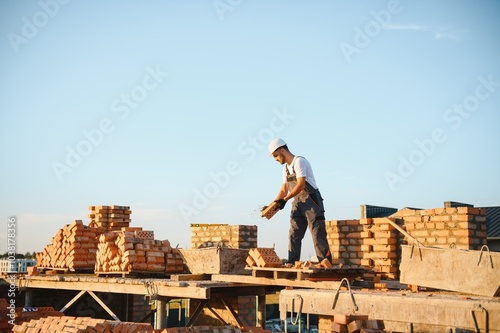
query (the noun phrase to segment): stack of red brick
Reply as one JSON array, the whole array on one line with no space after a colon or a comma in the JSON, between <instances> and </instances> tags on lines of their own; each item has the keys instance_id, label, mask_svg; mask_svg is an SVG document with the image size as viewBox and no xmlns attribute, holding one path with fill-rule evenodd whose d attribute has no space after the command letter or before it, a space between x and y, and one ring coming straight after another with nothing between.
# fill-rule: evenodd
<instances>
[{"instance_id":1,"label":"stack of red brick","mask_svg":"<svg viewBox=\"0 0 500 333\"><path fill-rule=\"evenodd\" d=\"M247 265L251 267L281 267L282 265L281 260L273 248L254 248L249 250L249 254L246 260Z\"/></svg>"},{"instance_id":2,"label":"stack of red brick","mask_svg":"<svg viewBox=\"0 0 500 333\"><path fill-rule=\"evenodd\" d=\"M145 231L140 228L122 228L122 231L110 231L100 235L97 247L95 273L118 272L155 272L178 273L184 272L184 265L182 256L178 250L171 247L168 240L154 240L154 231Z\"/></svg>"},{"instance_id":3,"label":"stack of red brick","mask_svg":"<svg viewBox=\"0 0 500 333\"><path fill-rule=\"evenodd\" d=\"M62 317L51 317L41 318L37 320L33 320L14 326L12 330L13 333L150 333L155 332L150 324L112 321L101 319L95 319L87 317L76 317L64 316Z\"/></svg>"},{"instance_id":4,"label":"stack of red brick","mask_svg":"<svg viewBox=\"0 0 500 333\"><path fill-rule=\"evenodd\" d=\"M37 266L44 268L50 268L67 269L72 271L87 270L93 270L95 263L96 248L97 242L96 238L98 231L94 228L89 227L83 224L82 220L76 220L72 223L67 225L58 231L52 239L52 242L43 249L43 251L36 254Z\"/></svg>"},{"instance_id":5,"label":"stack of red brick","mask_svg":"<svg viewBox=\"0 0 500 333\"><path fill-rule=\"evenodd\" d=\"M20 325L25 322L51 316L54 317L59 317L64 316L64 313L57 311L52 307L39 307L33 308L15 307L9 308L8 303L6 299L0 299L0 333L11 333L14 325Z\"/></svg>"},{"instance_id":6,"label":"stack of red brick","mask_svg":"<svg viewBox=\"0 0 500 333\"><path fill-rule=\"evenodd\" d=\"M353 220L343 220L327 221L327 235L330 245L334 264L338 263L356 266L362 265L370 267L376 274L384 276L386 278L396 278L398 270L396 248L397 250L397 231L383 218Z\"/></svg>"},{"instance_id":7,"label":"stack of red brick","mask_svg":"<svg viewBox=\"0 0 500 333\"><path fill-rule=\"evenodd\" d=\"M463 207L449 207L447 208L440 208L421 210L404 209L397 212L394 216L404 221L404 226L409 233L424 245L449 248L451 244L455 244L458 249L478 250L487 243L485 208Z\"/></svg>"},{"instance_id":8,"label":"stack of red brick","mask_svg":"<svg viewBox=\"0 0 500 333\"><path fill-rule=\"evenodd\" d=\"M153 329L151 325L144 323L122 322L99 319L95 319L88 317L76 317L65 316L61 317L49 317L33 320L15 325L12 330L13 333L271 333L259 327L246 327L241 329L231 326L205 326L183 327L178 327L162 329Z\"/></svg>"},{"instance_id":9,"label":"stack of red brick","mask_svg":"<svg viewBox=\"0 0 500 333\"><path fill-rule=\"evenodd\" d=\"M131 220L131 211L129 206L123 206L114 205L110 206L89 206L90 214L87 216L91 219L89 226L97 228L102 232L109 231L118 231L122 229L130 226Z\"/></svg>"},{"instance_id":10,"label":"stack of red brick","mask_svg":"<svg viewBox=\"0 0 500 333\"><path fill-rule=\"evenodd\" d=\"M351 265L361 265L369 267L379 277L387 279L398 279L400 255L398 248L402 244L412 244L413 240L407 238L390 224L386 218L365 218L358 220L334 220L326 222L327 236L332 254L334 264L339 263ZM413 237L426 246L434 246L447 248L454 244L456 248L477 250L486 243L486 222L484 209L467 207L455 207L453 208L440 208L420 210L410 209L401 210L391 216L392 221L396 223Z\"/></svg>"},{"instance_id":11,"label":"stack of red brick","mask_svg":"<svg viewBox=\"0 0 500 333\"><path fill-rule=\"evenodd\" d=\"M172 249L168 240L155 240L153 231L146 231L139 227L130 228L130 217L131 211L129 206L89 206L90 213L89 217L91 221L87 227L81 220L77 220L59 230L53 238L52 243L45 247L43 251L36 255L37 267L59 269L73 271L118 272L131 272L136 271L176 273L184 272L184 265L182 257L177 249Z\"/></svg>"}]
</instances>

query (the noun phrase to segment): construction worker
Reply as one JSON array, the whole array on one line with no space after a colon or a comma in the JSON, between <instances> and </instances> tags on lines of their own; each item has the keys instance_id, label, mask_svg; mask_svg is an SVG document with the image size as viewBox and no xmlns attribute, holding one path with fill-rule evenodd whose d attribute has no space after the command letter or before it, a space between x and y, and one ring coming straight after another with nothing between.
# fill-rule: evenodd
<instances>
[{"instance_id":1,"label":"construction worker","mask_svg":"<svg viewBox=\"0 0 500 333\"><path fill-rule=\"evenodd\" d=\"M280 138L276 138L271 141L268 146L269 153L278 162L284 166L283 171L282 185L275 201L282 210L285 206L287 201L293 198L290 220L288 258L288 263L293 264L300 259L302 240L308 227L310 230L317 258L320 262L324 259L328 259L331 263L331 254L326 236L325 221L323 199L317 186L310 163L303 157L292 154L289 149L286 142Z\"/></svg>"}]
</instances>

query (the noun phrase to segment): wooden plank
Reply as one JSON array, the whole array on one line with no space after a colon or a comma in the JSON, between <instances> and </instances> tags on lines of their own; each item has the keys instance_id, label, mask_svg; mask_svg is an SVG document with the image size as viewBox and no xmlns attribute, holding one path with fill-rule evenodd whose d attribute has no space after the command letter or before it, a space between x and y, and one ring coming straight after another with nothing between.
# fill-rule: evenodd
<instances>
[{"instance_id":1,"label":"wooden plank","mask_svg":"<svg viewBox=\"0 0 500 333\"><path fill-rule=\"evenodd\" d=\"M87 291L94 299L112 318L118 321L120 321L120 320L112 310L92 291Z\"/></svg>"},{"instance_id":2,"label":"wooden plank","mask_svg":"<svg viewBox=\"0 0 500 333\"><path fill-rule=\"evenodd\" d=\"M211 279L211 275L209 274L175 274L171 275L170 279L174 281L188 281L197 280L195 281L204 280L209 280Z\"/></svg>"},{"instance_id":3,"label":"wooden plank","mask_svg":"<svg viewBox=\"0 0 500 333\"><path fill-rule=\"evenodd\" d=\"M64 312L66 310L77 301L79 300L82 295L86 293L86 291L85 290L81 290L77 295L64 306L63 307L60 311L60 312Z\"/></svg>"},{"instance_id":4,"label":"wooden plank","mask_svg":"<svg viewBox=\"0 0 500 333\"><path fill-rule=\"evenodd\" d=\"M30 276L29 282L21 277L16 278L16 286L27 285L31 288L74 290L91 290L95 292L108 292L143 295L147 294L147 290L144 283L139 283L138 279L109 278L87 277L83 279L80 277L66 279L63 275L49 278L48 277L38 276ZM159 279L155 286L158 286L158 296L185 298L206 299L210 296L210 288L216 285L204 286L189 286L184 282L171 282ZM221 285L223 287L228 285Z\"/></svg>"},{"instance_id":5,"label":"wooden plank","mask_svg":"<svg viewBox=\"0 0 500 333\"><path fill-rule=\"evenodd\" d=\"M212 281L218 281L240 283L254 285L282 286L302 288L327 289L327 290L336 289L340 286L340 281L319 281L301 280L297 280L280 278L274 279L275 278L258 277L250 276L232 275L223 274L219 275L212 275Z\"/></svg>"}]
</instances>

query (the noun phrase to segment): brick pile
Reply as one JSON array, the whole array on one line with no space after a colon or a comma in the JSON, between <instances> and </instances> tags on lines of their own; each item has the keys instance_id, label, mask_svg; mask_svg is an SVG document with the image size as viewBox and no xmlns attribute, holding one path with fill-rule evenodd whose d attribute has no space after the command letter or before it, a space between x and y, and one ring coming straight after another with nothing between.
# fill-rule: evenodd
<instances>
[{"instance_id":1,"label":"brick pile","mask_svg":"<svg viewBox=\"0 0 500 333\"><path fill-rule=\"evenodd\" d=\"M143 323L122 322L112 321L101 319L95 319L88 317L76 317L65 316L61 317L53 317L41 318L37 320L32 320L29 322L25 322L19 325L15 325L12 330L13 333L97 333L153 333L154 331L151 325Z\"/></svg>"},{"instance_id":2,"label":"brick pile","mask_svg":"<svg viewBox=\"0 0 500 333\"><path fill-rule=\"evenodd\" d=\"M58 231L52 239L52 242L43 249L43 251L36 254L37 266L44 268L51 268L66 269L71 271L88 270L93 270L95 263L95 258L97 243L96 238L97 234L97 230L93 228L84 225L81 220L76 220L72 223L67 225Z\"/></svg>"},{"instance_id":3,"label":"brick pile","mask_svg":"<svg viewBox=\"0 0 500 333\"><path fill-rule=\"evenodd\" d=\"M257 328L252 331L251 328L246 328L240 329L233 326L194 326L192 327L174 327L154 330L154 333L243 333L251 332L260 333L268 333L264 332L262 328Z\"/></svg>"},{"instance_id":4,"label":"brick pile","mask_svg":"<svg viewBox=\"0 0 500 333\"><path fill-rule=\"evenodd\" d=\"M124 272L128 273L139 272L149 272L180 273L184 272L184 266L183 259L180 253L177 249L171 247L168 240L154 240L154 231L146 231L141 228L132 228L128 227L120 231L109 231L100 235L97 247L95 270L96 273L101 273Z\"/></svg>"},{"instance_id":5,"label":"brick pile","mask_svg":"<svg viewBox=\"0 0 500 333\"><path fill-rule=\"evenodd\" d=\"M166 240L162 241L154 240L154 231L146 231L139 227L130 227L130 220L131 211L129 206L110 205L112 206L89 206L90 214L88 215L90 222L87 227L81 220L76 220L59 230L53 238L51 243L41 252L36 254L37 268L49 268L76 271L113 272L131 272L135 271L175 273L184 272L184 265L182 257L179 251L171 248L170 243ZM32 274L37 274L33 270Z\"/></svg>"},{"instance_id":6,"label":"brick pile","mask_svg":"<svg viewBox=\"0 0 500 333\"><path fill-rule=\"evenodd\" d=\"M326 221L327 238L332 252L333 264L361 265L371 268L376 277L388 279L398 279L400 255L399 244L412 244L413 240L407 238L388 223L387 218L382 218L363 218L359 220L338 220ZM486 244L486 221L484 209L471 207L450 207L421 210L407 208L392 214L390 219L424 245L447 248L453 245L460 249L478 250L481 246Z\"/></svg>"},{"instance_id":7,"label":"brick pile","mask_svg":"<svg viewBox=\"0 0 500 333\"><path fill-rule=\"evenodd\" d=\"M403 220L406 231L424 245L449 248L451 244L455 244L458 249L478 250L487 243L486 232L486 220L484 208L465 207L448 207L422 210L404 209L397 212L394 216ZM412 244L410 240L408 244Z\"/></svg>"},{"instance_id":8,"label":"brick pile","mask_svg":"<svg viewBox=\"0 0 500 333\"><path fill-rule=\"evenodd\" d=\"M326 225L327 235L334 264L338 263L346 265L370 267L376 275L391 279L396 279L398 270L397 265L397 231L383 218L368 218L359 220L341 220L327 221Z\"/></svg>"},{"instance_id":9,"label":"brick pile","mask_svg":"<svg viewBox=\"0 0 500 333\"><path fill-rule=\"evenodd\" d=\"M228 247L238 249L249 249L257 247L257 226L239 225L215 224L191 224L191 248L220 247Z\"/></svg>"},{"instance_id":10,"label":"brick pile","mask_svg":"<svg viewBox=\"0 0 500 333\"><path fill-rule=\"evenodd\" d=\"M89 224L90 227L97 228L102 232L107 231L117 231L130 226L131 218L131 211L129 206L124 206L113 205L109 206L89 206L90 213L88 216L91 220Z\"/></svg>"},{"instance_id":11,"label":"brick pile","mask_svg":"<svg viewBox=\"0 0 500 333\"><path fill-rule=\"evenodd\" d=\"M10 322L16 323L14 324L19 325L25 322L51 316L52 317L60 317L65 314L56 310L52 307L32 307L28 308L22 307L17 307L11 310L7 308L7 299L0 299L0 332L12 332L12 326ZM14 314L14 317L6 316L11 313Z\"/></svg>"},{"instance_id":12,"label":"brick pile","mask_svg":"<svg viewBox=\"0 0 500 333\"><path fill-rule=\"evenodd\" d=\"M281 267L282 265L281 260L273 248L253 248L249 250L249 254L246 260L247 265L251 267Z\"/></svg>"}]
</instances>

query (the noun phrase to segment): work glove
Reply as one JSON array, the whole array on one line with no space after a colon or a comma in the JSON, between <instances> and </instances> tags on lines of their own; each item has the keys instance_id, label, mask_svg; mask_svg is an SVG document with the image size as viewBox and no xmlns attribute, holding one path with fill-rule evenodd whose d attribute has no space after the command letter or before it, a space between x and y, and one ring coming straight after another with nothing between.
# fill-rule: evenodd
<instances>
[{"instance_id":1,"label":"work glove","mask_svg":"<svg viewBox=\"0 0 500 333\"><path fill-rule=\"evenodd\" d=\"M281 211L285 206L286 204L286 201L283 199L277 199L279 200L275 200L275 201L278 205Z\"/></svg>"}]
</instances>

